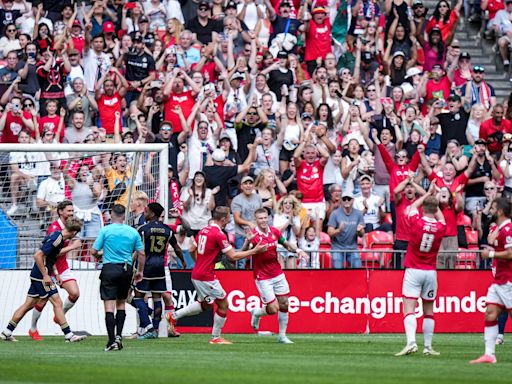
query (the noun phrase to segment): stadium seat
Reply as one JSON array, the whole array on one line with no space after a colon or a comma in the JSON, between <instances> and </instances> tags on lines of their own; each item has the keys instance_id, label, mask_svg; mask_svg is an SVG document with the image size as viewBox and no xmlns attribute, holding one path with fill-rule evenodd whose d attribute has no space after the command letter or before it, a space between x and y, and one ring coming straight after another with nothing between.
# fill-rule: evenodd
<instances>
[{"instance_id":1,"label":"stadium seat","mask_svg":"<svg viewBox=\"0 0 512 384\"><path fill-rule=\"evenodd\" d=\"M472 220L469 216L465 215L463 215L463 217L459 220L457 224L459 225L463 225L466 228L472 229Z\"/></svg>"},{"instance_id":2,"label":"stadium seat","mask_svg":"<svg viewBox=\"0 0 512 384\"><path fill-rule=\"evenodd\" d=\"M466 227L465 230L466 237L468 249L479 249L478 240L478 231Z\"/></svg>"},{"instance_id":3,"label":"stadium seat","mask_svg":"<svg viewBox=\"0 0 512 384\"><path fill-rule=\"evenodd\" d=\"M377 255L379 262L380 268L389 268L391 264L393 253L393 235L387 232L379 231L374 231L366 234L365 239L366 248L372 250L387 250L391 252L374 252L374 255L365 255L365 257L369 262L374 260ZM362 260L364 255L361 255Z\"/></svg>"},{"instance_id":4,"label":"stadium seat","mask_svg":"<svg viewBox=\"0 0 512 384\"><path fill-rule=\"evenodd\" d=\"M459 248L459 252L457 253L456 258L455 269L476 269L477 256L476 252L471 252L467 249Z\"/></svg>"},{"instance_id":5,"label":"stadium seat","mask_svg":"<svg viewBox=\"0 0 512 384\"><path fill-rule=\"evenodd\" d=\"M381 224L386 224L384 223L392 224L393 220L392 222L392 215L389 211L388 214L387 212L382 220L381 219Z\"/></svg>"},{"instance_id":6,"label":"stadium seat","mask_svg":"<svg viewBox=\"0 0 512 384\"><path fill-rule=\"evenodd\" d=\"M324 269L328 269L332 268L332 257L330 252L331 248L331 239L327 233L321 231L320 236L320 248L319 246L320 254L320 268Z\"/></svg>"}]
</instances>

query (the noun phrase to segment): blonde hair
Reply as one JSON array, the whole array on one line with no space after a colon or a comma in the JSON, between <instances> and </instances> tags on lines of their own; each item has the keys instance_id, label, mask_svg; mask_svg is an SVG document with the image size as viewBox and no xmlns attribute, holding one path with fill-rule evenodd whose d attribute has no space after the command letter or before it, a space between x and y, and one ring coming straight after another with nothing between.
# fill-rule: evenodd
<instances>
[{"instance_id":1,"label":"blonde hair","mask_svg":"<svg viewBox=\"0 0 512 384\"><path fill-rule=\"evenodd\" d=\"M263 188L273 191L273 186L270 186L266 187L263 185L266 176L272 174L275 178L275 173L273 169L269 168L265 168L260 171L260 172L255 181L255 189Z\"/></svg>"},{"instance_id":2,"label":"blonde hair","mask_svg":"<svg viewBox=\"0 0 512 384\"><path fill-rule=\"evenodd\" d=\"M474 104L471 109L470 116L469 118L474 120L474 116L476 111L479 109L482 111L482 117L480 121L482 122L483 121L486 119L487 111L483 104L479 103L475 104Z\"/></svg>"},{"instance_id":3,"label":"blonde hair","mask_svg":"<svg viewBox=\"0 0 512 384\"><path fill-rule=\"evenodd\" d=\"M175 18L171 18L168 22L171 21L174 25L175 30L172 36L167 32L167 27L166 30L166 34L164 38L164 48L170 41L171 37L175 37L175 44L180 44L181 34L184 29L183 25L179 20Z\"/></svg>"},{"instance_id":4,"label":"blonde hair","mask_svg":"<svg viewBox=\"0 0 512 384\"><path fill-rule=\"evenodd\" d=\"M143 206L147 206L148 202L149 199L147 194L146 193L142 191L137 190L132 193L132 200L135 201L139 201Z\"/></svg>"},{"instance_id":5,"label":"blonde hair","mask_svg":"<svg viewBox=\"0 0 512 384\"><path fill-rule=\"evenodd\" d=\"M293 209L292 212L293 216L297 216L300 214L301 208L301 203L295 197L291 195L286 195L288 196L283 197L279 200L277 209L277 213L282 214L284 211L284 203L287 201L291 201L293 205Z\"/></svg>"}]
</instances>

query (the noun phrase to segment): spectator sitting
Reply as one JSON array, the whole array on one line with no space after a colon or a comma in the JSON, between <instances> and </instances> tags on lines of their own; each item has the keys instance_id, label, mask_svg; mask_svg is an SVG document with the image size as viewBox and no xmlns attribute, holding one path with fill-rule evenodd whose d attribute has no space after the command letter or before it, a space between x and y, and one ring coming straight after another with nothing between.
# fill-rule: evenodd
<instances>
[{"instance_id":1,"label":"spectator sitting","mask_svg":"<svg viewBox=\"0 0 512 384\"><path fill-rule=\"evenodd\" d=\"M355 197L354 208L360 211L364 216L365 232L367 233L375 230L386 231L391 231L392 229L390 224L381 225L380 223L385 214L383 209L384 199L375 194L372 189L373 185L373 180L371 176L367 175L363 175L359 178L359 182L361 191L360 195Z\"/></svg>"},{"instance_id":2,"label":"spectator sitting","mask_svg":"<svg viewBox=\"0 0 512 384\"><path fill-rule=\"evenodd\" d=\"M316 234L314 226L310 226L301 231L301 236L298 244L301 249L308 253L309 257L309 265L307 265L305 260L301 259L301 268L305 268L318 269L321 267L320 260L320 254L318 251L320 247L320 239Z\"/></svg>"},{"instance_id":3,"label":"spectator sitting","mask_svg":"<svg viewBox=\"0 0 512 384\"><path fill-rule=\"evenodd\" d=\"M37 191L36 206L43 209L47 212L51 214L52 219L56 219L56 209L59 202L65 200L64 189L64 180L60 166L58 162L50 162L50 169L51 175L42 181L39 185Z\"/></svg>"},{"instance_id":4,"label":"spectator sitting","mask_svg":"<svg viewBox=\"0 0 512 384\"><path fill-rule=\"evenodd\" d=\"M503 61L504 67L508 68L510 64L509 57L510 53L509 46L512 42L512 24L510 20L512 13L512 0L505 0L506 8L497 12L495 18L488 24L493 27L495 31L497 36L499 36L498 44L501 57Z\"/></svg>"},{"instance_id":5,"label":"spectator sitting","mask_svg":"<svg viewBox=\"0 0 512 384\"><path fill-rule=\"evenodd\" d=\"M273 224L277 229L281 231L282 236L290 243L297 245L297 241L300 236L302 224L299 214L300 212L300 204L297 199L291 196L286 196L279 200L277 207L276 214L274 215ZM291 269L297 269L297 261L294 254L287 252L284 248L278 245L279 262L282 268Z\"/></svg>"}]
</instances>

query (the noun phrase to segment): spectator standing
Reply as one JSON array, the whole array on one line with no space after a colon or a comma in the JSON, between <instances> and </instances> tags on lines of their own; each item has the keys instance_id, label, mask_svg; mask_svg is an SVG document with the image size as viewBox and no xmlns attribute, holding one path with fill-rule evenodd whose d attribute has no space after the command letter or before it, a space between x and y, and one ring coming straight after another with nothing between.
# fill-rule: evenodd
<instances>
[{"instance_id":1,"label":"spectator standing","mask_svg":"<svg viewBox=\"0 0 512 384\"><path fill-rule=\"evenodd\" d=\"M484 80L485 69L483 66L475 65L472 72L472 80L467 82L465 87L462 87L464 99L464 102L469 104L472 106L478 103L483 105L487 112L496 105L496 95L493 87Z\"/></svg>"},{"instance_id":2,"label":"spectator standing","mask_svg":"<svg viewBox=\"0 0 512 384\"><path fill-rule=\"evenodd\" d=\"M324 60L326 55L332 52L331 41L331 23L327 15L325 8L317 6L311 10L312 21L308 18L311 16L307 13L304 21L306 36L305 47L306 47L304 59L306 61L308 73L312 76L317 66L317 60L320 59Z\"/></svg>"},{"instance_id":3,"label":"spectator standing","mask_svg":"<svg viewBox=\"0 0 512 384\"><path fill-rule=\"evenodd\" d=\"M200 1L198 5L197 12L197 16L187 22L185 26L186 29L195 34L196 39L203 44L208 44L212 42L213 33L219 33L223 32L223 24L222 20L213 20L211 17L211 6L209 2L205 1Z\"/></svg>"},{"instance_id":4,"label":"spectator standing","mask_svg":"<svg viewBox=\"0 0 512 384\"><path fill-rule=\"evenodd\" d=\"M19 142L19 135L22 130L26 130L28 132L33 131L35 127L32 114L22 108L21 98L17 97L12 97L10 103L7 104L4 112L0 118L1 143L15 143Z\"/></svg>"},{"instance_id":5,"label":"spectator standing","mask_svg":"<svg viewBox=\"0 0 512 384\"><path fill-rule=\"evenodd\" d=\"M362 265L359 252L354 252L357 248L357 236L364 236L364 230L365 226L363 216L361 212L353 208L354 200L352 192L348 191L342 193L342 206L334 211L329 218L328 227L328 233L332 240L332 252L333 268L338 269L345 268L346 262L350 268L360 268Z\"/></svg>"}]
</instances>

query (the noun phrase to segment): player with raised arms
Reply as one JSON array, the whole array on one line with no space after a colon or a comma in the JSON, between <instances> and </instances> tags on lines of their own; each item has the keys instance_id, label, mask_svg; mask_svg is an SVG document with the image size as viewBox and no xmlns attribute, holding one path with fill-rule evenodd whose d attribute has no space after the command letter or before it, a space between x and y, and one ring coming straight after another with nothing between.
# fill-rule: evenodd
<instances>
[{"instance_id":1,"label":"player with raised arms","mask_svg":"<svg viewBox=\"0 0 512 384\"><path fill-rule=\"evenodd\" d=\"M262 244L256 245L253 249L245 251L235 251L229 242L226 235L222 230L230 220L230 208L223 206L217 206L213 212L210 224L199 232L196 239L197 246L191 249L191 253L196 253L196 263L192 271L192 282L197 292L198 300L179 310L166 315L170 325L174 328L179 318L196 315L213 307L214 302L217 305L212 332L212 337L209 341L210 344L233 344L221 337L221 331L225 323L228 309L228 303L225 292L215 274L215 265L222 252L231 260L240 259L266 250L267 246Z\"/></svg>"},{"instance_id":2,"label":"player with raised arms","mask_svg":"<svg viewBox=\"0 0 512 384\"><path fill-rule=\"evenodd\" d=\"M294 344L286 335L286 331L289 317L288 306L289 285L278 261L277 248L278 243L291 252L295 252L299 257L308 260L308 255L298 247L286 241L278 229L268 225L269 218L267 208L260 208L255 211L256 227L247 235L243 250L245 250L260 244L267 246L267 251L259 253L253 257L253 272L257 289L259 291L263 306L251 311L251 324L254 330L258 330L261 317L278 313L279 331L278 342L286 344Z\"/></svg>"},{"instance_id":3,"label":"player with raised arms","mask_svg":"<svg viewBox=\"0 0 512 384\"><path fill-rule=\"evenodd\" d=\"M506 197L499 197L492 202L490 210L495 227L491 229L488 239L489 247L481 252L481 257L485 259L493 259L493 265L494 283L489 287L486 299L485 328L484 330L485 354L477 359L469 361L472 364L488 363L493 364L497 362L495 354L495 347L498 334L498 317L502 311L507 310L512 316L512 224L510 218L512 214L512 204Z\"/></svg>"},{"instance_id":4,"label":"player with raised arms","mask_svg":"<svg viewBox=\"0 0 512 384\"><path fill-rule=\"evenodd\" d=\"M163 216L165 209L158 203L149 203L145 213L145 219L146 223L139 227L138 231L141 236L145 249L146 258L142 280L135 287L135 296L133 302L138 311L140 322L140 327L145 329L146 332L139 336L139 339L152 339L158 337L158 330L162 315L162 295L167 292L166 275L165 270L167 258L168 244L172 246L177 256L182 260L184 259L181 250L170 228L162 222ZM150 292L153 302L153 320L151 321L148 311L148 307L143 297Z\"/></svg>"},{"instance_id":5,"label":"player with raised arms","mask_svg":"<svg viewBox=\"0 0 512 384\"><path fill-rule=\"evenodd\" d=\"M60 287L67 291L68 295L63 305L64 313L66 313L74 306L80 295L79 289L76 278L68 264L67 257L67 253L76 249L80 249L82 243L78 238L70 242L65 241L64 246L58 256L52 271L50 272L55 278ZM64 200L57 205L57 209L58 219L51 223L47 231L47 235L64 229L66 220L74 215L74 210L73 203L69 200ZM35 305L32 314L32 318L31 327L29 331L29 335L33 340L38 341L43 340L39 334L37 328L37 323L49 298L40 298L39 302ZM55 316L53 321L57 322Z\"/></svg>"},{"instance_id":6,"label":"player with raised arms","mask_svg":"<svg viewBox=\"0 0 512 384\"><path fill-rule=\"evenodd\" d=\"M49 300L52 303L57 323L59 324L67 342L77 342L83 340L87 336L80 336L73 334L66 320L63 308L63 304L53 280L50 275L56 261L67 240L73 239L81 229L81 224L79 219L70 216L64 224L64 229L51 233L45 237L39 250L37 250L34 256L35 262L30 274L30 279L31 283L25 303L16 310L5 330L0 334L0 338L6 341L17 341L12 334L19 323L23 318L38 302L40 298Z\"/></svg>"},{"instance_id":7,"label":"player with raised arms","mask_svg":"<svg viewBox=\"0 0 512 384\"><path fill-rule=\"evenodd\" d=\"M405 257L405 271L402 290L403 299L404 325L408 344L394 356L402 356L417 352L416 336L417 322L415 311L418 299L422 298L423 315L424 355L440 355L431 347L435 324L433 315L434 303L437 292L437 278L436 269L437 257L442 240L446 231L446 222L440 209L438 199L433 196L435 189L435 181L433 181L427 194L423 195L411 205L408 214L408 220L410 232L410 238ZM418 212L421 206L422 215Z\"/></svg>"}]
</instances>

